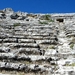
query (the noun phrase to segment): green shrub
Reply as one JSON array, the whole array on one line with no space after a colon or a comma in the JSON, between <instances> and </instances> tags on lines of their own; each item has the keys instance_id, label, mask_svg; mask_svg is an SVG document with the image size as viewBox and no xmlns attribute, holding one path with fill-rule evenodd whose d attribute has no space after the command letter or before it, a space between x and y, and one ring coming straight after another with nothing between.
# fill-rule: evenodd
<instances>
[{"instance_id":1,"label":"green shrub","mask_svg":"<svg viewBox=\"0 0 75 75\"><path fill-rule=\"evenodd\" d=\"M73 64L70 64L70 66L75 66L75 63L71 63Z\"/></svg>"},{"instance_id":2,"label":"green shrub","mask_svg":"<svg viewBox=\"0 0 75 75\"><path fill-rule=\"evenodd\" d=\"M42 18L39 19L43 20L46 20L50 22L54 22L51 17L52 16L47 14L40 17Z\"/></svg>"},{"instance_id":3,"label":"green shrub","mask_svg":"<svg viewBox=\"0 0 75 75\"><path fill-rule=\"evenodd\" d=\"M20 26L20 23L14 23L14 25L12 26L17 27L15 26Z\"/></svg>"},{"instance_id":4,"label":"green shrub","mask_svg":"<svg viewBox=\"0 0 75 75\"><path fill-rule=\"evenodd\" d=\"M55 49L55 46L53 45L51 45L47 48L50 49Z\"/></svg>"},{"instance_id":5,"label":"green shrub","mask_svg":"<svg viewBox=\"0 0 75 75\"><path fill-rule=\"evenodd\" d=\"M67 64L64 66L75 66L75 63L71 63L73 64Z\"/></svg>"},{"instance_id":6,"label":"green shrub","mask_svg":"<svg viewBox=\"0 0 75 75\"><path fill-rule=\"evenodd\" d=\"M70 46L70 47L72 50L74 46L73 42Z\"/></svg>"},{"instance_id":7,"label":"green shrub","mask_svg":"<svg viewBox=\"0 0 75 75\"><path fill-rule=\"evenodd\" d=\"M44 20L48 20L48 22L55 22L51 19L51 15L45 15L44 18Z\"/></svg>"},{"instance_id":8,"label":"green shrub","mask_svg":"<svg viewBox=\"0 0 75 75\"><path fill-rule=\"evenodd\" d=\"M54 22L54 20L50 19L49 22Z\"/></svg>"},{"instance_id":9,"label":"green shrub","mask_svg":"<svg viewBox=\"0 0 75 75\"><path fill-rule=\"evenodd\" d=\"M40 24L48 24L48 22L46 21L42 21L44 22L39 21Z\"/></svg>"},{"instance_id":10,"label":"green shrub","mask_svg":"<svg viewBox=\"0 0 75 75\"><path fill-rule=\"evenodd\" d=\"M50 20L50 17L52 16L48 15L45 15L45 20Z\"/></svg>"}]
</instances>

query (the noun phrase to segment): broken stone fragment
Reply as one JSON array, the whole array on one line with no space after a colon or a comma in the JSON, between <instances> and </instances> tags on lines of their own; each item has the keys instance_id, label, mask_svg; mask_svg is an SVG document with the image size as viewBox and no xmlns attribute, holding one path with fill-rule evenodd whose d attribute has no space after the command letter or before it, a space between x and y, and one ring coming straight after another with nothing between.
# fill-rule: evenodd
<instances>
[{"instance_id":1,"label":"broken stone fragment","mask_svg":"<svg viewBox=\"0 0 75 75\"><path fill-rule=\"evenodd\" d=\"M10 15L11 19L17 19L19 16L15 13L14 12L11 16Z\"/></svg>"}]
</instances>

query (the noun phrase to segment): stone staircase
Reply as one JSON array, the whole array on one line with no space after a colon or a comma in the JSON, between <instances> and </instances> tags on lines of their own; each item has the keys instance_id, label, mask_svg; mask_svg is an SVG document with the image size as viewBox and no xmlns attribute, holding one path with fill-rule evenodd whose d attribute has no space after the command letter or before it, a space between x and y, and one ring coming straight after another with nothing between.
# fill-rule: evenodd
<instances>
[{"instance_id":1,"label":"stone staircase","mask_svg":"<svg viewBox=\"0 0 75 75\"><path fill-rule=\"evenodd\" d=\"M57 30L55 29L55 25L39 25L41 24L35 25L31 25L22 24L19 26L10 25L0 26L1 31L0 29L0 68L1 70L18 71L29 72L38 73L36 72L42 73L46 72L51 71L51 68L53 68L49 65L53 65L53 66L55 65L55 61L52 57L54 56L49 55L50 53L49 54L50 50L50 46L51 46L55 47L58 43L57 34ZM54 49L52 50L56 52ZM52 61L54 62L51 62Z\"/></svg>"},{"instance_id":2,"label":"stone staircase","mask_svg":"<svg viewBox=\"0 0 75 75\"><path fill-rule=\"evenodd\" d=\"M8 71L13 72L15 71L15 75L17 74L17 70L19 72L21 72L25 74L33 73L34 74L42 74L44 75L55 74L59 73L61 75L62 71L60 73L61 67L62 67L63 72L66 73L68 72L67 68L69 67L64 66L61 65L63 64L58 63L63 57L64 61L66 60L68 56L73 58L75 57L74 53L73 55L70 47L69 44L72 41L67 37L68 33L67 35L67 29L64 30L64 28L68 28L64 26L66 26L66 24L60 23L59 24L57 23L49 25L35 24L37 25L33 24L34 25L30 24L25 24L21 23L19 26L9 25L2 26L1 24L0 29L0 69L1 71L5 70L5 74L7 70L8 73ZM67 67L64 70L63 69L65 67Z\"/></svg>"},{"instance_id":3,"label":"stone staircase","mask_svg":"<svg viewBox=\"0 0 75 75\"><path fill-rule=\"evenodd\" d=\"M10 8L0 11L0 75L74 75L75 73L75 21L74 16L75 14L32 14L17 12L13 13L15 12L11 9ZM4 14L5 14L5 16L1 15Z\"/></svg>"}]
</instances>

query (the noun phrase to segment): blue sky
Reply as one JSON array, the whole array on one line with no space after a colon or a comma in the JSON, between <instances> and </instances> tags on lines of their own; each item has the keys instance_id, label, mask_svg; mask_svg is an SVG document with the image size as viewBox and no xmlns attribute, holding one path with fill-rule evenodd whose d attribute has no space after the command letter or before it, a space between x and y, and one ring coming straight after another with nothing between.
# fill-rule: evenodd
<instances>
[{"instance_id":1,"label":"blue sky","mask_svg":"<svg viewBox=\"0 0 75 75\"><path fill-rule=\"evenodd\" d=\"M0 9L9 8L11 8L15 11L21 11L31 13L74 13L75 11L75 0L0 0Z\"/></svg>"}]
</instances>

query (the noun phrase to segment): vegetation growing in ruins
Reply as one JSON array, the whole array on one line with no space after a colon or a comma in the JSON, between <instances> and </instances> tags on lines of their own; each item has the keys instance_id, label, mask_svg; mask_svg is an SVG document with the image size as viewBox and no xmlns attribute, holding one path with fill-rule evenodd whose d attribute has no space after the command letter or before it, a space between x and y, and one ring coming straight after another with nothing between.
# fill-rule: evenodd
<instances>
[{"instance_id":1,"label":"vegetation growing in ruins","mask_svg":"<svg viewBox=\"0 0 75 75\"><path fill-rule=\"evenodd\" d=\"M70 43L70 47L72 50L74 46L73 42L71 45Z\"/></svg>"},{"instance_id":2,"label":"vegetation growing in ruins","mask_svg":"<svg viewBox=\"0 0 75 75\"><path fill-rule=\"evenodd\" d=\"M12 26L17 27L15 26L20 26L20 23L14 23L14 25Z\"/></svg>"},{"instance_id":3,"label":"vegetation growing in ruins","mask_svg":"<svg viewBox=\"0 0 75 75\"><path fill-rule=\"evenodd\" d=\"M55 49L55 46L51 45L47 48L50 49Z\"/></svg>"},{"instance_id":4,"label":"vegetation growing in ruins","mask_svg":"<svg viewBox=\"0 0 75 75\"><path fill-rule=\"evenodd\" d=\"M50 19L49 22L54 22L54 20Z\"/></svg>"},{"instance_id":5,"label":"vegetation growing in ruins","mask_svg":"<svg viewBox=\"0 0 75 75\"><path fill-rule=\"evenodd\" d=\"M45 15L44 18L44 20L48 20L48 22L55 22L51 19L51 15Z\"/></svg>"},{"instance_id":6,"label":"vegetation growing in ruins","mask_svg":"<svg viewBox=\"0 0 75 75\"><path fill-rule=\"evenodd\" d=\"M54 20L52 20L51 15L46 14L46 15L41 16L40 20L46 20L48 22L54 22Z\"/></svg>"},{"instance_id":7,"label":"vegetation growing in ruins","mask_svg":"<svg viewBox=\"0 0 75 75\"><path fill-rule=\"evenodd\" d=\"M50 20L51 15L46 15L44 16L45 20Z\"/></svg>"},{"instance_id":8,"label":"vegetation growing in ruins","mask_svg":"<svg viewBox=\"0 0 75 75\"><path fill-rule=\"evenodd\" d=\"M71 63L73 64L66 64L66 66L75 66L75 63Z\"/></svg>"},{"instance_id":9,"label":"vegetation growing in ruins","mask_svg":"<svg viewBox=\"0 0 75 75\"><path fill-rule=\"evenodd\" d=\"M40 24L48 24L48 22L46 21L42 21L44 22L39 21Z\"/></svg>"}]
</instances>

